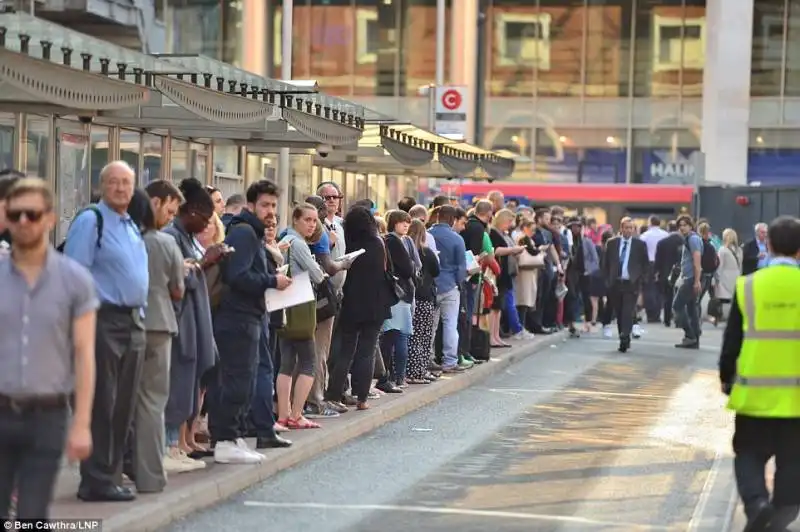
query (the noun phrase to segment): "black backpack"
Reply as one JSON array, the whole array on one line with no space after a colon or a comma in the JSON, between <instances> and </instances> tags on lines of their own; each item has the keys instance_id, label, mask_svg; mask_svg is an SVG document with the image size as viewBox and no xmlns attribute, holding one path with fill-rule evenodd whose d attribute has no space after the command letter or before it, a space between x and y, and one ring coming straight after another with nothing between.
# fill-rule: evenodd
<instances>
[{"instance_id":1,"label":"black backpack","mask_svg":"<svg viewBox=\"0 0 800 532\"><path fill-rule=\"evenodd\" d=\"M711 274L715 273L719 265L719 259L716 250L709 240L703 240L703 248L701 256L701 269L703 273Z\"/></svg>"},{"instance_id":2,"label":"black backpack","mask_svg":"<svg viewBox=\"0 0 800 532\"><path fill-rule=\"evenodd\" d=\"M101 239L102 239L104 223L102 214L96 205L89 205L77 213L73 219L73 223L84 211L90 210L95 214L96 220L97 235L96 246L99 250L101 246ZM56 249L63 254L66 242L66 237Z\"/></svg>"}]
</instances>

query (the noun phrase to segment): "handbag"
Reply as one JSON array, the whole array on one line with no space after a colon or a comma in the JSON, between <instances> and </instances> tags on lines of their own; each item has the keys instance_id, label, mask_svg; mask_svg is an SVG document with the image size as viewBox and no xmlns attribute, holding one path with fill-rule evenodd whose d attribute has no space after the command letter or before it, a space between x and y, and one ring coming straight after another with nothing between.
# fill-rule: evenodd
<instances>
[{"instance_id":1,"label":"handbag","mask_svg":"<svg viewBox=\"0 0 800 532\"><path fill-rule=\"evenodd\" d=\"M526 250L517 257L518 263L518 269L521 271L526 271L542 269L545 265L544 258L544 253L540 253L536 255L532 255Z\"/></svg>"},{"instance_id":2,"label":"handbag","mask_svg":"<svg viewBox=\"0 0 800 532\"><path fill-rule=\"evenodd\" d=\"M491 345L489 332L480 326L480 319L477 324L473 324L473 316L469 316L469 326L471 327L470 336L470 355L477 360L484 361L490 360L491 356ZM479 285L476 291L476 299L474 307L474 311L480 314L482 289Z\"/></svg>"},{"instance_id":3,"label":"handbag","mask_svg":"<svg viewBox=\"0 0 800 532\"><path fill-rule=\"evenodd\" d=\"M384 248L384 274L387 282L392 290L392 292L397 298L398 302L404 300L406 293L405 289L400 285L398 277L394 274L393 267L389 258L388 249L383 238L380 238L381 242Z\"/></svg>"},{"instance_id":4,"label":"handbag","mask_svg":"<svg viewBox=\"0 0 800 532\"><path fill-rule=\"evenodd\" d=\"M317 324L335 316L339 311L341 303L338 296L335 292L329 279L325 279L318 286L316 290L316 318Z\"/></svg>"},{"instance_id":5,"label":"handbag","mask_svg":"<svg viewBox=\"0 0 800 532\"><path fill-rule=\"evenodd\" d=\"M316 330L317 320L316 312L317 308L317 300L307 302L285 309L286 322L283 328L278 331L279 335L284 338L290 340L308 340L313 339ZM287 263L289 266L287 272L287 276L291 278L292 274L291 269L291 244L287 252Z\"/></svg>"}]
</instances>

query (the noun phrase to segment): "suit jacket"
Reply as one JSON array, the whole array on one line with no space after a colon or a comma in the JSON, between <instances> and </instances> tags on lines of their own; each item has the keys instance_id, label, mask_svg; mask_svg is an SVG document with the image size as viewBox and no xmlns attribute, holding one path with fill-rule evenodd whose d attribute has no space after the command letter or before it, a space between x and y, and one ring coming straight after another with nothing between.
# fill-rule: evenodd
<instances>
[{"instance_id":1,"label":"suit jacket","mask_svg":"<svg viewBox=\"0 0 800 532\"><path fill-rule=\"evenodd\" d=\"M633 237L630 242L630 246L628 262L628 272L630 282L636 286L640 286L646 278L649 267L649 257L646 244L638 238ZM614 237L607 242L604 256L603 273L608 285L612 286L618 282L620 267L620 253L621 237Z\"/></svg>"},{"instance_id":2,"label":"suit jacket","mask_svg":"<svg viewBox=\"0 0 800 532\"><path fill-rule=\"evenodd\" d=\"M685 240L678 232L674 232L658 242L656 249L655 262L653 266L660 280L667 280L676 264L680 262Z\"/></svg>"},{"instance_id":3,"label":"suit jacket","mask_svg":"<svg viewBox=\"0 0 800 532\"><path fill-rule=\"evenodd\" d=\"M758 256L760 252L758 245L754 238L742 246L743 253L742 262L742 275L748 275L755 272L758 268L758 264L759 260Z\"/></svg>"}]
</instances>

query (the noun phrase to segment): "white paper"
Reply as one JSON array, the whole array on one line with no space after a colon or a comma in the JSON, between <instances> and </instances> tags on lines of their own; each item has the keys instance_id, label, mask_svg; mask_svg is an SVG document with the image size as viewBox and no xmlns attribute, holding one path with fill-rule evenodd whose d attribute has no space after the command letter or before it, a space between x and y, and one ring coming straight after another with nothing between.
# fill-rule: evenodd
<instances>
[{"instance_id":1,"label":"white paper","mask_svg":"<svg viewBox=\"0 0 800 532\"><path fill-rule=\"evenodd\" d=\"M357 250L350 253L344 255L336 259L336 261L354 260L356 258L365 253L365 249L362 248Z\"/></svg>"},{"instance_id":2,"label":"white paper","mask_svg":"<svg viewBox=\"0 0 800 532\"><path fill-rule=\"evenodd\" d=\"M306 303L315 299L315 297L308 272L302 272L292 276L292 284L284 290L271 289L267 289L265 293L265 302L267 311L272 312Z\"/></svg>"},{"instance_id":3,"label":"white paper","mask_svg":"<svg viewBox=\"0 0 800 532\"><path fill-rule=\"evenodd\" d=\"M471 251L467 250L465 253L467 274L471 276L480 272L481 268L477 261L477 259Z\"/></svg>"}]
</instances>

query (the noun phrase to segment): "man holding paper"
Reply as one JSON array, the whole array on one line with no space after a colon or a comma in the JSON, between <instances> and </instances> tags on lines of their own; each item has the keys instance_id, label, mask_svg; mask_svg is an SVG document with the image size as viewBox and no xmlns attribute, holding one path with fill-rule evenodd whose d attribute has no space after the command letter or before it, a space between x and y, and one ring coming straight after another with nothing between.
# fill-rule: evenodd
<instances>
[{"instance_id":1,"label":"man holding paper","mask_svg":"<svg viewBox=\"0 0 800 532\"><path fill-rule=\"evenodd\" d=\"M242 421L250 406L256 369L259 355L259 344L266 311L264 293L269 288L286 289L292 281L283 274L271 275L267 271L266 250L262 244L266 222L275 217L279 193L277 187L269 181L262 180L249 185L246 194L246 207L230 221L225 243L236 250L220 265L224 287L219 307L214 314L214 333L220 355L218 388L209 408L209 426L212 442L215 446L214 457L217 463L257 463L264 459L262 454L248 448L243 438Z\"/></svg>"}]
</instances>

